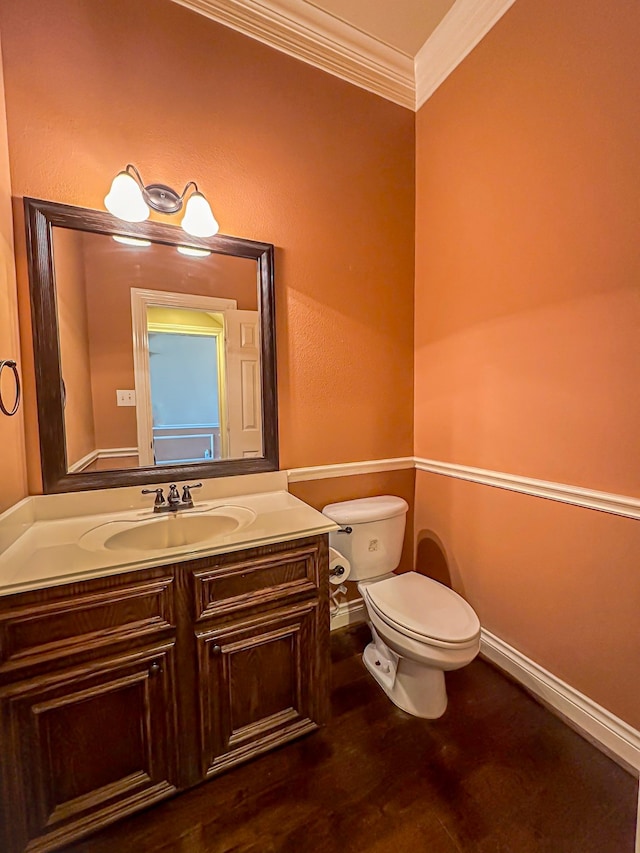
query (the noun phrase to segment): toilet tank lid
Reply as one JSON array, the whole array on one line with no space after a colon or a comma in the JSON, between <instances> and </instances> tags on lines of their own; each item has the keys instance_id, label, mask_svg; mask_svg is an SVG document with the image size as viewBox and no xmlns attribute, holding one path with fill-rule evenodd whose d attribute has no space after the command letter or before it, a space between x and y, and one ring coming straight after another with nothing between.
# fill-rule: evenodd
<instances>
[{"instance_id":1,"label":"toilet tank lid","mask_svg":"<svg viewBox=\"0 0 640 853\"><path fill-rule=\"evenodd\" d=\"M358 499L330 504L324 507L322 513L337 523L343 525L347 525L377 521L386 519L405 514L408 509L408 503L401 497L387 495L374 497Z\"/></svg>"}]
</instances>

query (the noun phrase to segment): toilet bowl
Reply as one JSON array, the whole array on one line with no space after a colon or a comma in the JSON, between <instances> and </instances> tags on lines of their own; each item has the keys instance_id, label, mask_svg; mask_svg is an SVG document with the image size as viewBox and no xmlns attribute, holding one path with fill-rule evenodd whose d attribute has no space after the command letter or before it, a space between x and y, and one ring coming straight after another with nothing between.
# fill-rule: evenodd
<instances>
[{"instance_id":1,"label":"toilet bowl","mask_svg":"<svg viewBox=\"0 0 640 853\"><path fill-rule=\"evenodd\" d=\"M458 669L470 663L478 655L480 639L480 623L473 609L454 591L431 579L413 571L368 582L361 582L358 586L366 607L374 638L362 657L366 667L396 705L412 715L432 719L440 717L448 707L444 672ZM385 660L380 661L380 652L386 647L396 655L396 667L393 679L385 678Z\"/></svg>"},{"instance_id":2,"label":"toilet bowl","mask_svg":"<svg viewBox=\"0 0 640 853\"><path fill-rule=\"evenodd\" d=\"M394 704L412 715L432 719L441 716L448 707L444 672L460 668L471 662L480 650L480 623L473 609L463 598L451 589L414 571L398 574L392 572L399 564L408 506L404 500L391 495L330 504L322 511L341 526L341 530L330 534L330 545L343 553L351 565L351 578L356 580L367 611L373 639L363 654L364 664Z\"/></svg>"}]
</instances>

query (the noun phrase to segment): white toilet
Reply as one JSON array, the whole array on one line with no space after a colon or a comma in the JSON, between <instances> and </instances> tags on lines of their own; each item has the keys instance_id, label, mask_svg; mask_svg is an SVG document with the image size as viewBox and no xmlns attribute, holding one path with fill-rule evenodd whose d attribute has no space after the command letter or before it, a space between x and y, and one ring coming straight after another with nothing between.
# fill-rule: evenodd
<instances>
[{"instance_id":1,"label":"white toilet","mask_svg":"<svg viewBox=\"0 0 640 853\"><path fill-rule=\"evenodd\" d=\"M432 719L440 717L448 705L443 671L458 669L470 663L478 653L480 642L480 625L477 615L468 603L451 589L414 571L396 575L394 571L400 562L408 505L401 497L381 496L330 504L323 509L324 514L341 526L340 531L330 533L330 545L344 555L351 564L350 580L356 581L367 609L373 640L364 651L363 659L367 668L396 705L412 715Z\"/></svg>"}]
</instances>

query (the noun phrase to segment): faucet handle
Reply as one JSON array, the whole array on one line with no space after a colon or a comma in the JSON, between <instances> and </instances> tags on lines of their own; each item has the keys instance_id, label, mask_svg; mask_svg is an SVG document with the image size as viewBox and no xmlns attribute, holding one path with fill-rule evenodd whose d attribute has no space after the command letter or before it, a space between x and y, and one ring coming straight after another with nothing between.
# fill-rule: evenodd
<instances>
[{"instance_id":1,"label":"faucet handle","mask_svg":"<svg viewBox=\"0 0 640 853\"><path fill-rule=\"evenodd\" d=\"M141 490L141 494L145 495L148 494L154 494L156 495L154 503L155 506L162 506L165 502L163 488L157 488L155 489L145 489Z\"/></svg>"},{"instance_id":2,"label":"faucet handle","mask_svg":"<svg viewBox=\"0 0 640 853\"><path fill-rule=\"evenodd\" d=\"M189 485L184 485L183 488L182 499L183 503L187 503L192 502L191 491L193 489L201 488L203 484L200 481L200 483Z\"/></svg>"}]
</instances>

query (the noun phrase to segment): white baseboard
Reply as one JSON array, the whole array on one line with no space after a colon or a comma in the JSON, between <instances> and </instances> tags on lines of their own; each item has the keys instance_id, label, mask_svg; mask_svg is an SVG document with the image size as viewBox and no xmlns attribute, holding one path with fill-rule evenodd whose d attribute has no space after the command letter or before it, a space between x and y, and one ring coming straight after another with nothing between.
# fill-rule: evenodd
<instances>
[{"instance_id":1,"label":"white baseboard","mask_svg":"<svg viewBox=\"0 0 640 853\"><path fill-rule=\"evenodd\" d=\"M481 655L509 674L570 723L588 739L637 775L640 771L640 733L589 698L555 676L488 631L482 629Z\"/></svg>"},{"instance_id":2,"label":"white baseboard","mask_svg":"<svg viewBox=\"0 0 640 853\"><path fill-rule=\"evenodd\" d=\"M138 455L138 447L123 447L121 448L112 448L96 449L91 452L74 463L68 466L68 473L78 473L83 471L92 464L99 459L121 458L126 457L133 457Z\"/></svg>"},{"instance_id":3,"label":"white baseboard","mask_svg":"<svg viewBox=\"0 0 640 853\"><path fill-rule=\"evenodd\" d=\"M362 599L358 598L351 601L346 601L339 604L337 610L332 613L330 627L332 631L355 624L361 623L366 621L366 610Z\"/></svg>"},{"instance_id":4,"label":"white baseboard","mask_svg":"<svg viewBox=\"0 0 640 853\"><path fill-rule=\"evenodd\" d=\"M76 473L84 471L87 467L95 462L98 458L99 454L99 450L94 450L68 466L68 473Z\"/></svg>"},{"instance_id":5,"label":"white baseboard","mask_svg":"<svg viewBox=\"0 0 640 853\"><path fill-rule=\"evenodd\" d=\"M98 458L110 458L133 457L138 456L138 446L134 447L122 447L98 449L97 454Z\"/></svg>"}]
</instances>

